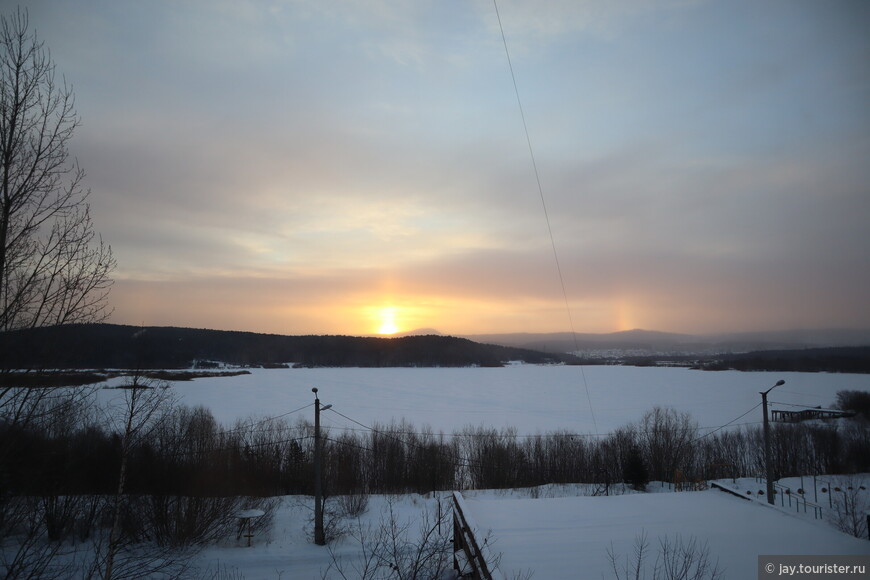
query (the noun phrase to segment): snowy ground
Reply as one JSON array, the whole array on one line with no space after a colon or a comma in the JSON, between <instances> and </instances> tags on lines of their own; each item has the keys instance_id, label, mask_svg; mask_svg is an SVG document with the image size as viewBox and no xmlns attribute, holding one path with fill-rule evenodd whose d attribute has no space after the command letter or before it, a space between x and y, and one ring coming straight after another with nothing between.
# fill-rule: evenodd
<instances>
[{"instance_id":1,"label":"snowy ground","mask_svg":"<svg viewBox=\"0 0 870 580\"><path fill-rule=\"evenodd\" d=\"M554 498L525 500L480 496L468 499L466 503L483 533L491 534L493 548L502 553L500 568L509 579L517 572L532 570L536 579L579 578L614 578L607 552L608 548L621 557L633 556L635 541L639 534L645 533L654 552L661 538L696 537L708 545L710 555L724 571L723 579L740 580L757 577L757 556L762 555L870 554L870 542L845 535L824 523L803 519L756 502L744 500L716 489L697 492L639 494L605 497ZM650 564L656 559L652 553Z\"/></svg>"},{"instance_id":2,"label":"snowy ground","mask_svg":"<svg viewBox=\"0 0 870 580\"><path fill-rule=\"evenodd\" d=\"M405 419L417 426L430 425L434 430L449 433L467 426L515 427L521 435L561 429L582 433L605 433L637 420L655 405L666 406L689 412L704 427L714 428L734 419L760 403L759 391L769 389L779 378L787 381L770 394L771 408L796 409L788 405L831 406L839 389L870 391L870 375L813 373L709 372L677 368L649 368L614 366L569 366L513 365L500 368L393 368L253 369L252 374L235 377L206 378L172 384L183 404L208 406L221 423L228 425L241 418L274 416L290 412L313 403L312 387L318 387L321 402L334 405L334 410L365 424ZM334 428L359 428L336 413L324 412L322 418L325 426ZM300 417L313 421L311 407L287 416L291 422ZM760 422L762 410L758 409L738 422ZM121 396L117 390L102 391L105 398Z\"/></svg>"},{"instance_id":3,"label":"snowy ground","mask_svg":"<svg viewBox=\"0 0 870 580\"><path fill-rule=\"evenodd\" d=\"M388 520L391 506L399 525L408 525L412 539L416 539L423 514L427 511L433 518L438 512L438 498L411 494L394 496L378 495L370 496L368 510L358 518L344 518L339 525L348 532L345 536L330 542L329 547L318 546L313 543L312 511L314 502L310 496L283 496L270 530L253 538L253 545L249 548L244 538L206 549L198 557L195 564L201 571L210 572L221 570L229 573L226 577L242 577L246 580L314 580L342 577L331 567L333 560L332 551L347 570L352 570L360 556L360 544L354 537L362 528L370 540L383 520ZM445 492L441 504L445 515L442 532L448 537L452 535L449 494ZM327 523L331 517L325 516Z\"/></svg>"},{"instance_id":4,"label":"snowy ground","mask_svg":"<svg viewBox=\"0 0 870 580\"><path fill-rule=\"evenodd\" d=\"M370 495L368 509L358 519L350 517L342 519L340 525L348 534L330 543L329 548L317 546L313 543L312 515L313 499L307 496L287 496L281 498L270 529L252 539L252 546L248 548L246 539L231 540L204 550L196 560L195 565L201 572L208 573L220 570L248 580L267 579L323 579L342 578L333 567L333 552L347 570L351 570L360 557L360 545L355 537L360 529L371 530L370 534L389 519L390 508L396 514L398 522L409 526L410 539L416 541L420 524L427 512L430 519L435 519L441 509L444 514L442 533L448 538L452 537L451 493L445 492L435 495ZM564 484L522 489L494 490L470 490L465 492L466 497L482 499L519 499L565 497L574 497L594 494L599 486L579 484ZM636 493L627 486L612 485L609 491L613 494Z\"/></svg>"},{"instance_id":5,"label":"snowy ground","mask_svg":"<svg viewBox=\"0 0 870 580\"><path fill-rule=\"evenodd\" d=\"M477 526L476 536L486 538L490 550L501 555L500 570L510 579L531 571L533 580L547 580L567 578L614 579L607 549L622 557L634 555L635 540L644 533L650 543L650 567L661 538L690 540L691 536L708 545L710 557L724 572L723 579L738 580L756 577L758 555L808 554L870 555L870 542L838 532L829 523L768 506L763 499L746 500L714 489L697 492L670 492L668 487L655 482L649 485L649 493L638 493L621 486L612 486L610 496L588 496L598 488L588 485L552 485L520 490L480 490L464 492L466 509ZM247 547L244 540L206 549L196 561L202 570L224 569L247 579L302 579L341 578L329 568L332 558L328 549L311 543L311 498L291 496L282 499L271 531L255 538L253 547ZM434 516L438 510L436 498L416 495L371 496L368 510L357 522L351 518L344 523L348 528L378 526L391 504L399 520L417 529L424 509ZM358 556L359 544L349 535L330 544L348 570ZM735 482L734 489L759 489L754 478ZM449 493L441 505L448 505Z\"/></svg>"},{"instance_id":6,"label":"snowy ground","mask_svg":"<svg viewBox=\"0 0 870 580\"><path fill-rule=\"evenodd\" d=\"M856 524L861 530L861 537L866 539L865 514L870 513L870 473L845 475L790 477L776 481L774 508L780 511L808 521L821 521L836 529L844 525L849 529ZM732 490L742 497L767 505L767 497L759 492L766 491L766 485L763 479L748 478L717 480L716 485ZM858 514L853 518L847 514L852 511Z\"/></svg>"}]
</instances>

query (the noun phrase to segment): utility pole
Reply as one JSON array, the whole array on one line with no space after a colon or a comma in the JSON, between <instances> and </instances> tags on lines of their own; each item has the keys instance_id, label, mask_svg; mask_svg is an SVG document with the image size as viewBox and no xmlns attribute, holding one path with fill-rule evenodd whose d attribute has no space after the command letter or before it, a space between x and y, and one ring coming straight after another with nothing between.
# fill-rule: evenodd
<instances>
[{"instance_id":1,"label":"utility pole","mask_svg":"<svg viewBox=\"0 0 870 580\"><path fill-rule=\"evenodd\" d=\"M320 411L328 409L333 405L327 405L321 408L319 398L317 397L318 389L312 387L312 391L315 395L314 458L314 468L315 482L314 486L315 498L314 515L315 513L314 538L315 545L326 545L323 522L322 478L321 455L322 451L320 435Z\"/></svg>"},{"instance_id":2,"label":"utility pole","mask_svg":"<svg viewBox=\"0 0 870 580\"><path fill-rule=\"evenodd\" d=\"M785 380L778 380L768 391L760 392L762 396L763 417L764 454L766 477L766 484L767 502L772 505L775 503L774 496L773 473L772 465L770 455L770 430L768 417L767 400L767 394L776 387L784 384Z\"/></svg>"}]
</instances>

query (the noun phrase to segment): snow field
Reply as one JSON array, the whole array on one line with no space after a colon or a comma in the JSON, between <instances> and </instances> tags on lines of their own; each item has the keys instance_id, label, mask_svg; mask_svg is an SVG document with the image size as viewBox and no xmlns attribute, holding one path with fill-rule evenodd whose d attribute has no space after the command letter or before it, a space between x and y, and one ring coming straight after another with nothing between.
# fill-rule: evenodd
<instances>
[{"instance_id":1,"label":"snow field","mask_svg":"<svg viewBox=\"0 0 870 580\"><path fill-rule=\"evenodd\" d=\"M649 544L648 566L653 566L661 538L696 540L708 546L710 558L723 572L723 580L755 579L758 555L870 555L870 542L841 533L828 524L768 505L762 500L745 500L715 489L697 492L667 492L667 488L651 482L648 493L638 493L626 487L612 485L611 496L589 496L594 486L581 484L549 485L538 488L506 490L470 490L462 494L471 520L475 521L477 539L486 538L490 552L501 554L499 568L510 579L531 571L534 580L583 579L608 579L614 577L607 551L611 549L622 561L633 557L636 539L643 533ZM314 545L311 536L312 498L303 496L282 497L270 532L254 538L252 547L247 547L244 539L205 549L195 563L202 570L227 569L249 580L341 578L330 566L332 559L328 548ZM407 522L415 532L424 509L436 513L437 499L411 494L395 496L371 495L368 510L357 520L350 518L343 524L349 529L379 526L391 504L399 522ZM359 544L349 535L329 543L330 547L350 571L359 554ZM737 483L758 488L756 480L750 479ZM442 493L442 506L449 506L450 493Z\"/></svg>"},{"instance_id":2,"label":"snow field","mask_svg":"<svg viewBox=\"0 0 870 580\"><path fill-rule=\"evenodd\" d=\"M466 501L484 535L491 534L494 549L502 553L500 568L510 578L516 573L531 569L535 579L597 579L614 577L607 551L610 547L617 556L633 558L637 535L646 534L650 546L649 567L654 563L660 539L666 537L673 541L678 535L685 541L693 537L708 544L710 557L723 572L723 580L743 580L757 577L757 560L759 555L870 555L870 542L845 535L824 524L806 520L756 502L746 501L716 489L697 492L634 494L606 497L519 499L480 495Z\"/></svg>"},{"instance_id":3,"label":"snow field","mask_svg":"<svg viewBox=\"0 0 870 580\"><path fill-rule=\"evenodd\" d=\"M772 408L792 409L794 405L830 407L838 391L846 389L870 391L870 376L844 374L705 372L681 368L593 367L512 365L503 368L255 369L246 376L197 379L172 384L181 404L207 406L219 421L229 428L237 419L285 416L288 421L313 420L311 387L318 387L320 400L354 421L325 410L321 417L324 428L341 430L405 420L415 427L450 433L469 425L516 428L519 435L565 430L582 434L604 434L635 421L656 405L689 412L706 432L727 423L761 403L759 393L783 378L787 382L771 394ZM644 532L654 550L661 537L696 537L709 545L710 553L731 580L755 578L758 554L870 554L870 543L838 532L829 525L716 491L619 495L615 497L571 497L592 493L583 486L545 486L531 490L470 492L466 496L474 518L491 535L494 551L503 552L501 569L509 576L532 569L535 579L612 578L607 548L622 556L632 556L637 535ZM234 569L246 579L322 579L332 559L327 549L311 543L311 498L284 497L268 536L254 538L253 548L240 542L207 548L196 561L201 569ZM424 506L433 506L434 499L411 495L397 497L373 496L359 524L377 526L390 500L401 517L417 522ZM330 544L336 554L350 562L360 547L347 536ZM761 409L756 409L734 425L761 422ZM103 390L99 395L106 399L119 396L119 391ZM651 482L650 492L667 491Z\"/></svg>"},{"instance_id":4,"label":"snow field","mask_svg":"<svg viewBox=\"0 0 870 580\"><path fill-rule=\"evenodd\" d=\"M219 422L229 427L238 419L281 415L314 403L311 388L317 386L322 404L332 404L335 410L365 425L405 420L416 427L431 426L435 433L457 431L466 426L516 427L518 434L532 434L560 429L583 434L606 433L637 420L656 405L691 413L704 431L725 424L761 403L759 393L783 378L787 383L770 394L771 408L795 409L791 405L830 407L840 389L870 391L870 375L812 373L714 372L675 368L600 366L510 365L502 368L374 368L252 369L250 375L196 379L172 384L182 404L207 406ZM360 427L335 413L327 411L322 414L323 427L339 429ZM291 423L301 417L313 422L313 410L309 407L286 417ZM736 423L761 422L761 409L757 409ZM102 390L101 398L122 396L117 390Z\"/></svg>"},{"instance_id":5,"label":"snow field","mask_svg":"<svg viewBox=\"0 0 870 580\"><path fill-rule=\"evenodd\" d=\"M215 571L223 569L241 575L247 580L313 580L342 578L335 570L329 571L333 559L330 550L347 570L352 570L360 555L359 543L352 535L359 535L359 529L371 540L376 529L387 519L391 507L399 525L409 525L409 538L415 541L422 515L426 509L431 515L438 514L438 496L425 496L414 494L400 495L373 495L369 497L368 509L357 518L348 517L341 520L341 526L348 533L324 546L318 546L313 543L313 498L309 496L284 496L275 514L270 531L253 537L253 546L248 547L245 538L206 548L197 558L194 565L201 571ZM446 510L443 533L452 535L452 521L450 514L450 493L441 493L442 509Z\"/></svg>"}]
</instances>

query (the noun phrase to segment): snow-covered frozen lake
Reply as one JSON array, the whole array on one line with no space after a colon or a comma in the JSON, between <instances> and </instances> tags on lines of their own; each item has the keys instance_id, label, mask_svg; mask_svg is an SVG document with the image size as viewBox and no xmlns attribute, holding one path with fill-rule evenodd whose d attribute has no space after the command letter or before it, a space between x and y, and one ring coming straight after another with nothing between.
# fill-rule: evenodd
<instances>
[{"instance_id":1,"label":"snow-covered frozen lake","mask_svg":"<svg viewBox=\"0 0 870 580\"><path fill-rule=\"evenodd\" d=\"M332 404L335 411L366 425L405 419L417 427L427 425L446 434L467 426L515 427L520 435L561 429L579 433L604 433L637 420L656 404L689 412L703 427L714 428L733 420L760 403L760 391L766 390L781 378L787 382L770 394L771 408L799 409L793 405L830 407L838 391L846 389L870 391L870 375L816 373L716 372L674 368L611 366L559 366L513 365L500 368L374 368L254 369L248 376L205 378L172 384L182 404L207 406L221 423L229 425L241 418L286 415L292 423L297 417L313 420L312 407L291 413L314 402L312 387L317 387L322 404ZM322 415L324 426L355 428L359 427L336 413L325 411ZM760 407L739 420L736 424L761 422ZM118 396L118 391L103 391L103 397Z\"/></svg>"}]
</instances>

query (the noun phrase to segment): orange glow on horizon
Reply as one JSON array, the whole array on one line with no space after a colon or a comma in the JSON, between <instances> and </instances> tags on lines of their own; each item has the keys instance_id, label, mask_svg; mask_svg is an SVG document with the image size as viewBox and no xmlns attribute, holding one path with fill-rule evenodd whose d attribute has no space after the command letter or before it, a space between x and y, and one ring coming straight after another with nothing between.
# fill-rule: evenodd
<instances>
[{"instance_id":1,"label":"orange glow on horizon","mask_svg":"<svg viewBox=\"0 0 870 580\"><path fill-rule=\"evenodd\" d=\"M563 332L572 328L563 301L511 296L496 299L470 295L407 292L396 284L386 290L362 291L347 296L326 292L307 291L305 295L289 295L285 284L260 284L254 289L247 283L230 286L222 293L214 293L214 282L210 280L199 283L119 280L113 290L112 301L115 309L110 321L117 324L190 327L294 335L346 334L359 336L372 335L388 336L415 331L436 332L455 336L523 332L532 333ZM609 332L631 329L647 321L645 311L627 298L616 297L611 299L580 301L572 305L573 321L577 332ZM167 304L165 296L174 298Z\"/></svg>"}]
</instances>

